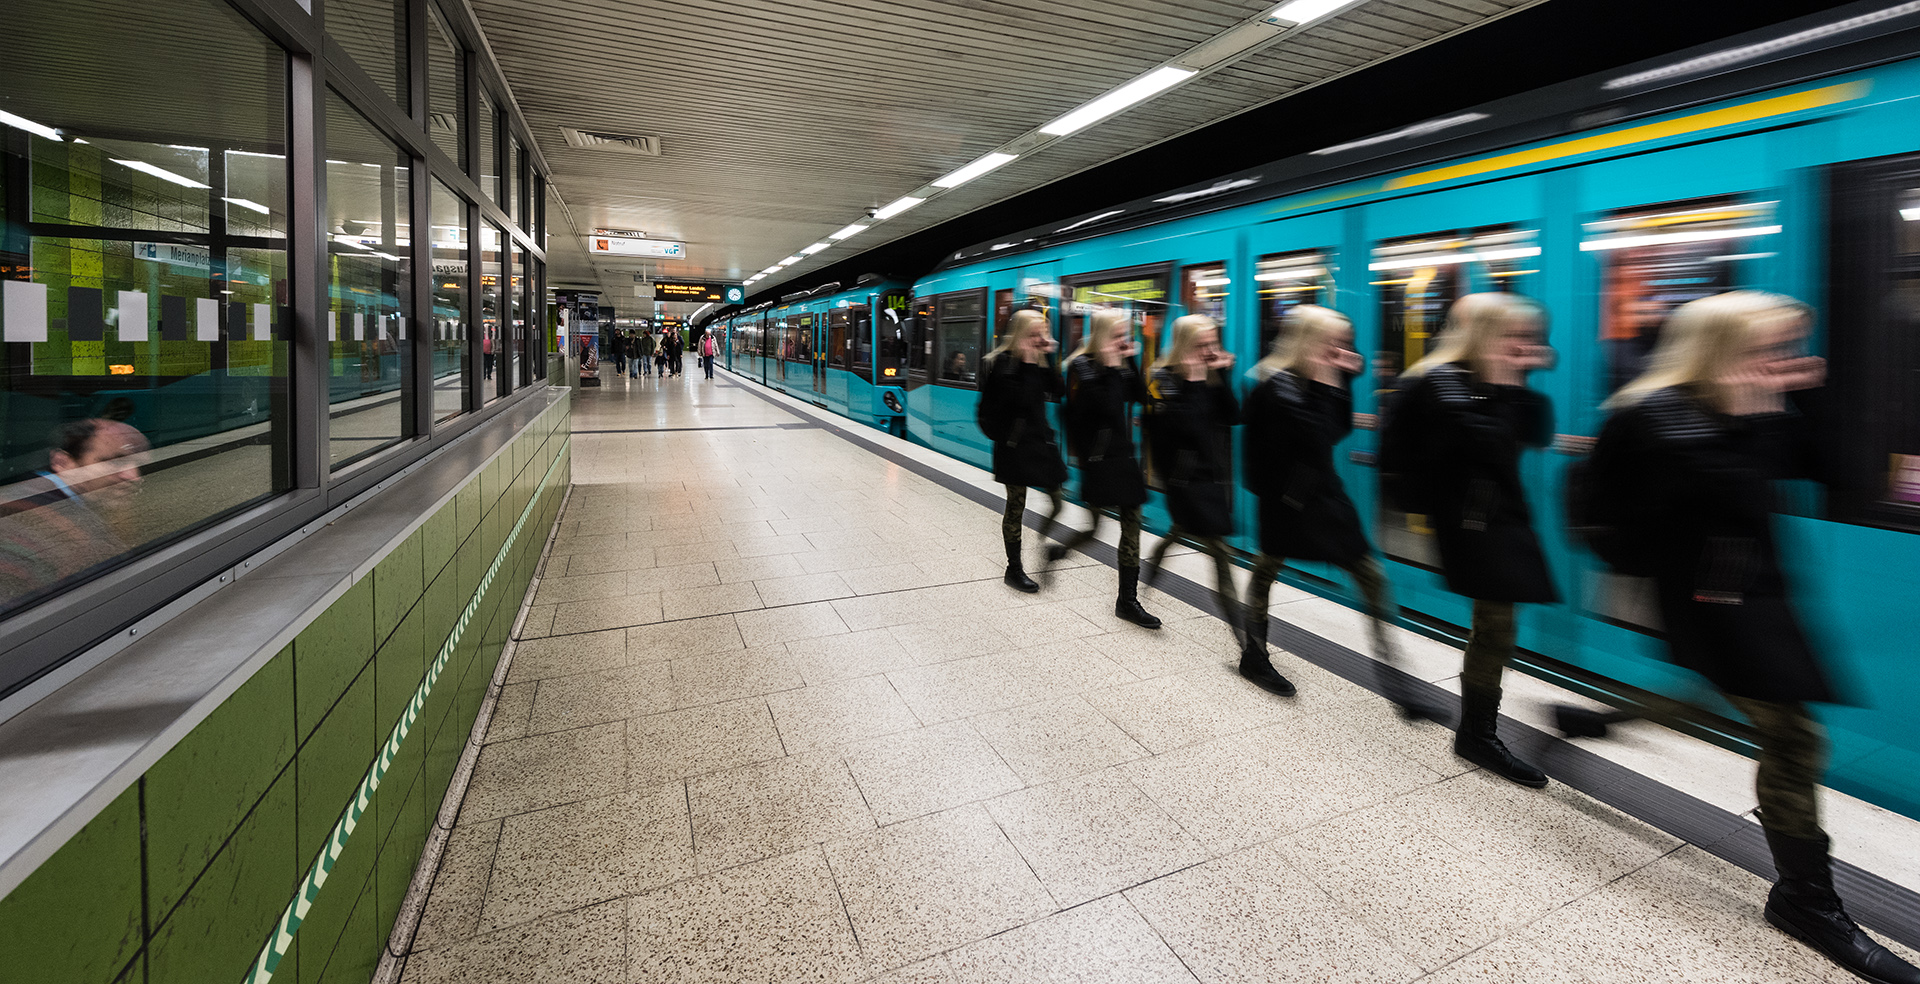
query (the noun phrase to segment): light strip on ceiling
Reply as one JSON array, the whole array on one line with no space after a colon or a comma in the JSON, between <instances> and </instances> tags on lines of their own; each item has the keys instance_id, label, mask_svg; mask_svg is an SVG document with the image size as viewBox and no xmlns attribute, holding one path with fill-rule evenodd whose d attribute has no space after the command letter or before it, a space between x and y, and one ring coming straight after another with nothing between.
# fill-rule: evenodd
<instances>
[{"instance_id":1,"label":"light strip on ceiling","mask_svg":"<svg viewBox=\"0 0 1920 984\"><path fill-rule=\"evenodd\" d=\"M1665 66L1610 80L1602 87L1608 90L1628 88L1656 81L1725 68L1827 37L1879 23L1920 11L1920 2L1908 2L1858 16L1811 28L1775 39L1715 52Z\"/></svg>"},{"instance_id":2,"label":"light strip on ceiling","mask_svg":"<svg viewBox=\"0 0 1920 984\"><path fill-rule=\"evenodd\" d=\"M1312 155L1329 155L1349 150L1432 133L1456 126L1489 118L1487 114L1475 112L1457 115L1418 123L1387 133L1311 151Z\"/></svg>"},{"instance_id":3,"label":"light strip on ceiling","mask_svg":"<svg viewBox=\"0 0 1920 984\"><path fill-rule=\"evenodd\" d=\"M181 186L197 189L210 189L210 185L182 176L162 168L141 161L114 159L113 162L133 170L151 175Z\"/></svg>"},{"instance_id":4,"label":"light strip on ceiling","mask_svg":"<svg viewBox=\"0 0 1920 984\"><path fill-rule=\"evenodd\" d=\"M992 171L1016 159L1018 155L1002 152L992 152L933 181L934 186L944 188L956 187Z\"/></svg>"},{"instance_id":5,"label":"light strip on ceiling","mask_svg":"<svg viewBox=\"0 0 1920 984\"><path fill-rule=\"evenodd\" d=\"M837 241L849 238L869 228L867 224L857 222L848 225L828 235L827 239Z\"/></svg>"},{"instance_id":6,"label":"light strip on ceiling","mask_svg":"<svg viewBox=\"0 0 1920 984\"><path fill-rule=\"evenodd\" d=\"M1168 66L1163 66L1097 98L1041 127L1040 133L1056 136L1066 136L1149 98L1197 74L1194 70Z\"/></svg>"},{"instance_id":7,"label":"light strip on ceiling","mask_svg":"<svg viewBox=\"0 0 1920 984\"><path fill-rule=\"evenodd\" d=\"M827 249L833 245L829 242L823 241L809 245L800 251L800 255L805 256L809 256Z\"/></svg>"},{"instance_id":8,"label":"light strip on ceiling","mask_svg":"<svg viewBox=\"0 0 1920 984\"><path fill-rule=\"evenodd\" d=\"M1580 245L1581 251L1596 251L1656 245L1713 241L1776 234L1784 231L1781 225L1768 225L1716 230L1707 230L1640 236L1633 236L1584 241Z\"/></svg>"},{"instance_id":9,"label":"light strip on ceiling","mask_svg":"<svg viewBox=\"0 0 1920 984\"><path fill-rule=\"evenodd\" d=\"M4 111L0 111L0 122L12 127L22 129L47 139L57 141L61 139L61 134L59 130L38 123Z\"/></svg>"},{"instance_id":10,"label":"light strip on ceiling","mask_svg":"<svg viewBox=\"0 0 1920 984\"><path fill-rule=\"evenodd\" d=\"M1290 22L1297 26L1305 24L1324 17L1356 3L1359 0L1292 0L1275 8L1268 16L1268 20L1278 20Z\"/></svg>"},{"instance_id":11,"label":"light strip on ceiling","mask_svg":"<svg viewBox=\"0 0 1920 984\"><path fill-rule=\"evenodd\" d=\"M904 212L926 201L926 199L912 196L904 196L877 210L874 214L875 220L884 220Z\"/></svg>"}]
</instances>

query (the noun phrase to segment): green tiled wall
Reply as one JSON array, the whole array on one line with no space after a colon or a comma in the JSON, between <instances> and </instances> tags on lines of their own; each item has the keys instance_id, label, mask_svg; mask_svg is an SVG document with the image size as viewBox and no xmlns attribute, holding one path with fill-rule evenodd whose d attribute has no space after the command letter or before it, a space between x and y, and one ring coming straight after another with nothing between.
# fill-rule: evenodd
<instances>
[{"instance_id":1,"label":"green tiled wall","mask_svg":"<svg viewBox=\"0 0 1920 984\"><path fill-rule=\"evenodd\" d=\"M554 466L552 476L488 591L273 977L285 983L367 982L379 959L570 477L568 404L562 399L503 449L457 495L400 544L30 877L0 903L0 965L7 979L86 984L240 984L366 774L542 478Z\"/></svg>"}]
</instances>

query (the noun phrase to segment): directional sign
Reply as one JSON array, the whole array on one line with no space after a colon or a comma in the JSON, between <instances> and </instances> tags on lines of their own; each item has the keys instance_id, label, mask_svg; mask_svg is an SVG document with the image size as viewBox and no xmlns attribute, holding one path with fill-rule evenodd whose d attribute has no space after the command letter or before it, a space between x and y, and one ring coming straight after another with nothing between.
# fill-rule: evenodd
<instances>
[{"instance_id":1,"label":"directional sign","mask_svg":"<svg viewBox=\"0 0 1920 984\"><path fill-rule=\"evenodd\" d=\"M741 285L706 282L674 282L655 280L654 285L654 300L659 301L677 301L697 303L739 303L744 301L744 289Z\"/></svg>"},{"instance_id":2,"label":"directional sign","mask_svg":"<svg viewBox=\"0 0 1920 984\"><path fill-rule=\"evenodd\" d=\"M618 255L645 256L677 259L686 257L686 244L682 242L602 236L591 236L587 240L590 253L604 255Z\"/></svg>"}]
</instances>

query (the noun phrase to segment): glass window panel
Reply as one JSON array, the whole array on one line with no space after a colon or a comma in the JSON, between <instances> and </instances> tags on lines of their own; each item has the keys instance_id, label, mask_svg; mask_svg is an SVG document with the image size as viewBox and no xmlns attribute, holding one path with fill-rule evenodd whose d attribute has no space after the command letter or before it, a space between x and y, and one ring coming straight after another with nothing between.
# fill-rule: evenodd
<instances>
[{"instance_id":1,"label":"glass window panel","mask_svg":"<svg viewBox=\"0 0 1920 984\"><path fill-rule=\"evenodd\" d=\"M1641 374L1668 312L1689 301L1728 290L1740 283L1741 261L1772 256L1769 238L1780 231L1773 202L1743 202L1732 196L1617 210L1584 226L1581 248L1599 259L1601 287L1599 334L1605 353L1606 391L1608 395Z\"/></svg>"},{"instance_id":2,"label":"glass window panel","mask_svg":"<svg viewBox=\"0 0 1920 984\"><path fill-rule=\"evenodd\" d=\"M326 30L403 111L411 111L409 96L407 4L401 0L326 0L323 10Z\"/></svg>"},{"instance_id":3,"label":"glass window panel","mask_svg":"<svg viewBox=\"0 0 1920 984\"><path fill-rule=\"evenodd\" d=\"M478 129L480 158L476 168L471 169L476 179L489 199L498 202L500 198L499 173L498 119L493 99L482 89L479 111L476 123Z\"/></svg>"},{"instance_id":4,"label":"glass window panel","mask_svg":"<svg viewBox=\"0 0 1920 984\"><path fill-rule=\"evenodd\" d=\"M1210 263L1191 265L1183 268L1181 282L1181 302L1186 314L1206 315L1222 326L1226 324L1226 307L1231 285L1223 260Z\"/></svg>"},{"instance_id":5,"label":"glass window panel","mask_svg":"<svg viewBox=\"0 0 1920 984\"><path fill-rule=\"evenodd\" d=\"M525 252L516 246L511 250L512 278L509 286L508 309L509 325L511 329L509 349L510 377L516 387L525 385L530 379L526 366L526 354L529 346L526 298L527 281Z\"/></svg>"},{"instance_id":6,"label":"glass window panel","mask_svg":"<svg viewBox=\"0 0 1920 984\"><path fill-rule=\"evenodd\" d=\"M1334 288L1333 268L1331 264L1332 248L1263 255L1257 262L1254 280L1259 299L1260 321L1260 353L1268 353L1288 311L1301 304L1333 305Z\"/></svg>"},{"instance_id":7,"label":"glass window panel","mask_svg":"<svg viewBox=\"0 0 1920 984\"><path fill-rule=\"evenodd\" d=\"M1061 286L1034 285L1029 295L1037 296L1050 289L1063 299L1060 305L1064 351L1070 353L1079 349L1089 316L1096 311L1109 308L1129 311L1140 346L1140 360L1143 367L1150 366L1157 355L1167 316L1168 275L1160 272L1143 274L1100 273L1068 277Z\"/></svg>"},{"instance_id":8,"label":"glass window panel","mask_svg":"<svg viewBox=\"0 0 1920 984\"><path fill-rule=\"evenodd\" d=\"M924 380L928 377L934 343L933 334L935 305L932 299L915 299L912 308L912 315L909 326L908 355L908 371L909 377Z\"/></svg>"},{"instance_id":9,"label":"glass window panel","mask_svg":"<svg viewBox=\"0 0 1920 984\"><path fill-rule=\"evenodd\" d=\"M328 304L323 327L329 341L329 460L336 470L396 444L411 434L403 389L410 372L409 328L406 319L411 310L410 161L338 95L329 89L327 105L326 189L329 266Z\"/></svg>"},{"instance_id":10,"label":"glass window panel","mask_svg":"<svg viewBox=\"0 0 1920 984\"><path fill-rule=\"evenodd\" d=\"M506 375L494 372L504 348L501 330L502 302L501 285L503 256L501 251L502 233L489 223L483 223L481 248L480 313L483 378L495 382L483 389L489 402L504 393Z\"/></svg>"},{"instance_id":11,"label":"glass window panel","mask_svg":"<svg viewBox=\"0 0 1920 984\"><path fill-rule=\"evenodd\" d=\"M548 302L544 284L545 265L536 260L529 260L528 293L530 360L534 380L543 380L547 378L548 341L552 336L554 325L550 319L552 310Z\"/></svg>"},{"instance_id":12,"label":"glass window panel","mask_svg":"<svg viewBox=\"0 0 1920 984\"><path fill-rule=\"evenodd\" d=\"M522 185L523 170L525 166L524 151L516 136L509 140L510 154L507 163L507 177L506 209L513 224L524 229L527 225L523 206Z\"/></svg>"},{"instance_id":13,"label":"glass window panel","mask_svg":"<svg viewBox=\"0 0 1920 984\"><path fill-rule=\"evenodd\" d=\"M431 204L432 322L431 339L434 419L441 422L470 409L470 350L468 344L468 298L469 292L467 202L436 179L432 185L433 199Z\"/></svg>"},{"instance_id":14,"label":"glass window panel","mask_svg":"<svg viewBox=\"0 0 1920 984\"><path fill-rule=\"evenodd\" d=\"M937 299L936 326L938 381L949 384L971 386L976 383L985 321L983 307L985 302L984 291L966 291L945 295Z\"/></svg>"},{"instance_id":15,"label":"glass window panel","mask_svg":"<svg viewBox=\"0 0 1920 984\"><path fill-rule=\"evenodd\" d=\"M185 0L171 4L44 5L0 31L0 102L28 128L0 124L0 456L0 615L20 609L285 488L289 433L273 407L285 390L284 305L291 292L284 246L287 208L286 54L223 3ZM104 71L98 62L71 58L76 37L95 50L142 52L140 71Z\"/></svg>"},{"instance_id":16,"label":"glass window panel","mask_svg":"<svg viewBox=\"0 0 1920 984\"><path fill-rule=\"evenodd\" d=\"M850 368L872 381L873 335L869 320L869 308L865 305L851 305L847 310L848 319Z\"/></svg>"},{"instance_id":17,"label":"glass window panel","mask_svg":"<svg viewBox=\"0 0 1920 984\"><path fill-rule=\"evenodd\" d=\"M430 6L427 25L428 41L427 48L428 128L434 142L464 170L468 165L462 125L466 114L465 95L466 69L463 50L446 24L437 6Z\"/></svg>"}]
</instances>

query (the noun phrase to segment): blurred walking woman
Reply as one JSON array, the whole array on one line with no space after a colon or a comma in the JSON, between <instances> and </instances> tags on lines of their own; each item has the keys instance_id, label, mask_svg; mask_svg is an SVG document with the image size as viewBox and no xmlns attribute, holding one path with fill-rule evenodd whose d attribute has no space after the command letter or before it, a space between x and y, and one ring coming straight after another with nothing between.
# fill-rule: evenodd
<instances>
[{"instance_id":1,"label":"blurred walking woman","mask_svg":"<svg viewBox=\"0 0 1920 984\"><path fill-rule=\"evenodd\" d=\"M1876 943L1848 918L1832 885L1828 838L1819 823L1817 789L1826 767L1825 737L1803 702L1837 699L1789 602L1773 531L1773 479L1822 478L1815 432L1803 410L1817 410L1824 360L1797 356L1808 323L1805 309L1791 299L1755 291L1736 291L1689 302L1668 318L1647 371L1616 394L1591 462L1598 488L1631 497L1623 522L1655 580L1657 600L1674 661L1707 677L1754 726L1760 747L1756 786L1760 818L1779 876L1764 910L1769 922L1868 980L1914 984L1920 972Z\"/></svg>"},{"instance_id":2,"label":"blurred walking woman","mask_svg":"<svg viewBox=\"0 0 1920 984\"><path fill-rule=\"evenodd\" d=\"M1515 649L1515 604L1558 601L1523 492L1518 466L1525 447L1545 447L1553 432L1552 408L1545 395L1526 387L1527 373L1548 366L1552 352L1544 346L1541 311L1533 302L1509 293L1478 293L1459 298L1449 312L1447 329L1433 352L1406 371L1393 413L1411 415L1423 427L1432 462L1424 477L1439 553L1449 589L1473 600L1471 630L1463 664L1461 716L1454 753L1518 784L1538 788L1547 785L1544 773L1513 756L1495 733L1503 672Z\"/></svg>"},{"instance_id":3,"label":"blurred walking woman","mask_svg":"<svg viewBox=\"0 0 1920 984\"><path fill-rule=\"evenodd\" d=\"M1049 357L1055 348L1046 316L1038 310L1025 309L1014 312L996 348L986 356L980 377L979 421L986 436L994 441L992 461L994 479L1007 487L1002 527L1008 565L1003 581L1022 592L1035 593L1040 587L1024 572L1021 553L1021 531L1028 487L1045 489L1053 505L1039 536L1043 541L1061 512L1066 468L1047 414L1046 403L1065 394L1065 385Z\"/></svg>"},{"instance_id":4,"label":"blurred walking woman","mask_svg":"<svg viewBox=\"0 0 1920 984\"><path fill-rule=\"evenodd\" d=\"M1213 560L1216 578L1215 592L1222 614L1237 635L1241 632L1239 607L1231 578L1231 561L1223 538L1232 534L1230 428L1240 422L1239 406L1224 376L1234 358L1221 347L1218 327L1210 317L1189 314L1172 321L1169 343L1154 368L1152 379L1151 450L1156 468L1164 478L1172 528L1156 547L1146 578L1150 586L1157 578L1169 547L1183 535L1196 541Z\"/></svg>"},{"instance_id":5,"label":"blurred walking woman","mask_svg":"<svg viewBox=\"0 0 1920 984\"><path fill-rule=\"evenodd\" d=\"M1121 524L1118 591L1115 608L1116 616L1147 628L1160 628L1160 620L1145 611L1137 599L1140 552L1141 507L1147 500L1147 488L1135 452L1130 404L1147 402L1147 392L1135 356L1129 313L1103 309L1092 316L1090 330L1065 367L1067 394L1065 419L1069 445L1078 457L1082 477L1081 498L1093 512L1091 527L1048 549L1048 562L1056 562L1094 538L1103 508L1117 509Z\"/></svg>"},{"instance_id":6,"label":"blurred walking woman","mask_svg":"<svg viewBox=\"0 0 1920 984\"><path fill-rule=\"evenodd\" d=\"M1334 448L1353 428L1351 381L1363 368L1360 355L1353 349L1354 331L1348 317L1324 307L1300 304L1287 313L1269 355L1254 367L1260 381L1245 403L1244 459L1246 487L1259 498L1260 552L1248 589L1241 675L1270 691L1292 696L1295 687L1273 668L1266 646L1271 585L1288 559L1328 562L1352 576L1371 617L1373 653L1381 662L1384 688L1409 717L1431 715L1430 709L1416 707L1398 684L1402 677L1386 668L1395 661L1388 625L1395 611L1383 570L1366 538L1359 516L1334 468Z\"/></svg>"}]
</instances>

